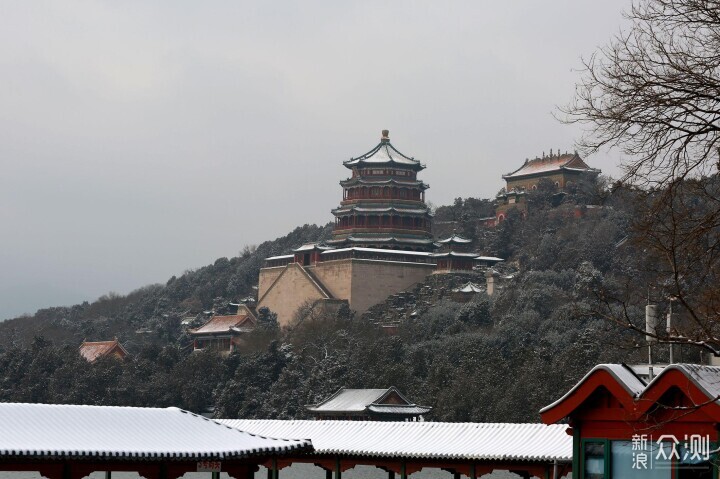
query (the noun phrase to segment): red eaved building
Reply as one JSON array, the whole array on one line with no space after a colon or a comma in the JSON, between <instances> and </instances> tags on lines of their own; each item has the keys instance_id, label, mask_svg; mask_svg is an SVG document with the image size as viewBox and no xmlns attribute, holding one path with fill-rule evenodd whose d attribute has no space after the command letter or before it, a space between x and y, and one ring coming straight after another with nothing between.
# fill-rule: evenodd
<instances>
[{"instance_id":1,"label":"red eaved building","mask_svg":"<svg viewBox=\"0 0 720 479\"><path fill-rule=\"evenodd\" d=\"M655 366L653 378L647 366L633 367L622 364L602 364L597 366L559 400L541 410L542 420L546 425L569 421L568 432L573 435L573 477L583 479L623 479L627 478L692 479L718 478L718 474L714 451L720 441L720 367L689 364L675 364L668 366Z\"/></svg>"},{"instance_id":2,"label":"red eaved building","mask_svg":"<svg viewBox=\"0 0 720 479\"><path fill-rule=\"evenodd\" d=\"M120 343L116 337L113 341L102 341L90 342L84 341L79 348L79 354L89 362L94 362L101 358L110 357L121 360L123 360L128 356L128 352Z\"/></svg>"},{"instance_id":3,"label":"red eaved building","mask_svg":"<svg viewBox=\"0 0 720 479\"><path fill-rule=\"evenodd\" d=\"M242 336L254 330L257 324L257 319L249 308L243 304L239 304L237 314L224 316L214 316L199 328L188 330L189 334L193 337L193 348L195 351L199 350L210 349L228 354L236 350L238 346L242 344Z\"/></svg>"}]
</instances>

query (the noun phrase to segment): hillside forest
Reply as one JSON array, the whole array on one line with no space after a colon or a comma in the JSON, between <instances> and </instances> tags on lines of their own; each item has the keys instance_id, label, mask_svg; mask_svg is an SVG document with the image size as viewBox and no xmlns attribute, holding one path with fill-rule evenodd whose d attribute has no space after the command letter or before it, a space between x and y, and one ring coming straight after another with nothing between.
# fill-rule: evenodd
<instances>
[{"instance_id":1,"label":"hillside forest","mask_svg":"<svg viewBox=\"0 0 720 479\"><path fill-rule=\"evenodd\" d=\"M456 302L448 293L453 285L471 279L483 285L483 271L474 277L435 275L416 288L435 292L401 320L397 335L388 335L376 324L390 308L377 307L360 317L345 309L331 315L298 316L290 328L279 330L266 310L243 350L224 357L210 351L194 352L180 319L195 314L200 325L210 310L222 315L231 312L231 304L253 295L263 258L286 252L307 242L327 240L331 226L303 225L282 238L245 248L236 258L219 258L212 264L169 279L166 284L149 285L126 295L108 294L91 303L40 310L35 315L0 322L0 401L177 407L227 418L306 418L304 405L316 402L341 387L372 388L396 386L416 402L434 407L429 419L443 421L538 421L538 410L558 398L595 364L603 362L642 362L646 354L642 336L609 320L602 307L608 303L601 291L617 290L643 298L654 270L642 243L643 234L635 220L649 197L640 190L612 184L602 177L560 194L550 182L530 193L528 218L515 211L495 228L484 227L481 220L492 210L492 200L468 198L435 209L436 235L442 237L454 230L474 240L477 251L507 259L499 269L504 277L500 291L491 296L480 292L468 303ZM132 355L125 361L107 359L90 364L77 353L81 341L118 337ZM644 304L641 299L625 306L631 317L643 322ZM681 353L696 361L701 351L688 346ZM659 345L656 354L661 358L667 350Z\"/></svg>"}]
</instances>

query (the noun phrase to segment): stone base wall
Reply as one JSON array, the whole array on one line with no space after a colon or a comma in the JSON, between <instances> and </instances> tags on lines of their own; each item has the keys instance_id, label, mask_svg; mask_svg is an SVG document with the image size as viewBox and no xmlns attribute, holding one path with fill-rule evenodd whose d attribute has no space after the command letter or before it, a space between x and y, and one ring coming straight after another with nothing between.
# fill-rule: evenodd
<instances>
[{"instance_id":1,"label":"stone base wall","mask_svg":"<svg viewBox=\"0 0 720 479\"><path fill-rule=\"evenodd\" d=\"M355 259L353 263L352 278L352 291L349 300L351 309L361 315L370 307L386 300L388 296L409 289L423 280L435 270L435 264L419 263L387 262L383 261L361 260Z\"/></svg>"},{"instance_id":2,"label":"stone base wall","mask_svg":"<svg viewBox=\"0 0 720 479\"><path fill-rule=\"evenodd\" d=\"M361 315L370 307L386 300L388 296L408 289L421 282L434 271L435 264L398 262L379 260L345 259L318 263L304 268L295 262L283 267L264 268L260 271L258 308L267 307L278 315L278 321L281 326L286 326L292 321L298 308L305 303L326 299L328 295L324 294L323 290L329 293L330 299L344 300L348 302L350 309Z\"/></svg>"},{"instance_id":3,"label":"stone base wall","mask_svg":"<svg viewBox=\"0 0 720 479\"><path fill-rule=\"evenodd\" d=\"M268 283L273 274L277 278L271 282L270 286L259 295L257 308L267 307L278 316L278 323L282 326L287 326L293 319L295 313L299 307L306 303L312 303L327 297L317 286L299 264L292 263L282 268L282 272L277 276L273 270L277 268L264 268L260 270L260 283ZM263 278L264 274L269 277Z\"/></svg>"},{"instance_id":4,"label":"stone base wall","mask_svg":"<svg viewBox=\"0 0 720 479\"><path fill-rule=\"evenodd\" d=\"M324 286L331 293L332 297L339 299L350 300L351 296L353 261L352 259L343 259L339 260L321 262L311 266L307 267Z\"/></svg>"},{"instance_id":5,"label":"stone base wall","mask_svg":"<svg viewBox=\"0 0 720 479\"><path fill-rule=\"evenodd\" d=\"M270 288L275 281L286 268L287 264L283 266L262 268L260 271L258 287L258 299L261 299Z\"/></svg>"}]
</instances>

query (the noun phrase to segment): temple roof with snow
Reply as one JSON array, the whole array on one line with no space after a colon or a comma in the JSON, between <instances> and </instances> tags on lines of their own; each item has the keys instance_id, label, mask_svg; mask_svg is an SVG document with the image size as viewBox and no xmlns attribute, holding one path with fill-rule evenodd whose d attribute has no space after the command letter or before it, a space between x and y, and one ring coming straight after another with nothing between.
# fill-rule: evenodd
<instances>
[{"instance_id":1,"label":"temple roof with snow","mask_svg":"<svg viewBox=\"0 0 720 479\"><path fill-rule=\"evenodd\" d=\"M395 148L390 142L388 130L383 130L381 140L379 144L367 153L343 162L343 165L351 169L357 167L368 166L372 167L381 166L397 166L408 167L417 171L421 170L425 168L420 162L411 157L406 156Z\"/></svg>"},{"instance_id":2,"label":"temple roof with snow","mask_svg":"<svg viewBox=\"0 0 720 479\"><path fill-rule=\"evenodd\" d=\"M108 341L102 341L90 342L84 341L79 348L79 352L87 361L92 362L104 357L115 357L119 359L125 358L128 354L127 350L120 343L116 337L114 340Z\"/></svg>"},{"instance_id":3,"label":"temple roof with snow","mask_svg":"<svg viewBox=\"0 0 720 479\"><path fill-rule=\"evenodd\" d=\"M249 332L255 328L257 321L255 317L248 307L243 304L239 304L237 314L234 315L214 316L199 328L188 330L189 333L194 336L206 336L234 334Z\"/></svg>"},{"instance_id":4,"label":"temple roof with snow","mask_svg":"<svg viewBox=\"0 0 720 479\"><path fill-rule=\"evenodd\" d=\"M553 156L552 151L550 156L545 156L528 160L518 169L510 173L503 175L503 179L515 179L532 176L548 174L555 172L567 171L593 173L599 173L600 170L592 168L583 161L577 152L571 153L558 154Z\"/></svg>"},{"instance_id":5,"label":"temple roof with snow","mask_svg":"<svg viewBox=\"0 0 720 479\"><path fill-rule=\"evenodd\" d=\"M307 410L319 417L332 417L336 416L349 417L381 418L389 420L402 420L407 417L417 417L427 413L433 408L426 406L421 406L411 402L394 387L382 389L350 389L342 388L329 397L319 403L307 406Z\"/></svg>"}]
</instances>

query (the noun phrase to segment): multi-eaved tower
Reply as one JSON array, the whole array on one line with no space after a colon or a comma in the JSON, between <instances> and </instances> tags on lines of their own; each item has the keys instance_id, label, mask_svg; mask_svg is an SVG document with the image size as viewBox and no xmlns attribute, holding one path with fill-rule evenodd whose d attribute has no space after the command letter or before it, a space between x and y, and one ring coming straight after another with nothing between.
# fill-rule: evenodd
<instances>
[{"instance_id":1,"label":"multi-eaved tower","mask_svg":"<svg viewBox=\"0 0 720 479\"><path fill-rule=\"evenodd\" d=\"M362 247L419 251L429 251L433 248L432 225L431 215L425 201L425 190L430 186L417 179L417 174L426 167L418 161L399 152L390 142L388 130L383 130L380 144L365 154L342 163L353 172L351 177L339 183L343 188L343 199L340 206L332 211L335 218L333 237L327 244L337 247Z\"/></svg>"},{"instance_id":2,"label":"multi-eaved tower","mask_svg":"<svg viewBox=\"0 0 720 479\"><path fill-rule=\"evenodd\" d=\"M432 218L425 200L426 184L417 179L417 173L425 168L420 162L401 153L393 147L385 129L379 144L368 153L342 163L353 172L351 177L340 182L343 189L343 199L340 206L332 211L336 219L332 239L323 244L313 243L300 246L288 254L266 258L264 267L260 269L257 308L267 307L277 315L278 321L282 326L289 325L299 310L306 311L306 307L337 307L340 303L361 314L393 294L408 290L434 272L470 272L477 260L492 263L500 259L481 257L469 252L469 241L455 236L434 245L432 233ZM434 247L444 247L445 251L433 255Z\"/></svg>"}]
</instances>

